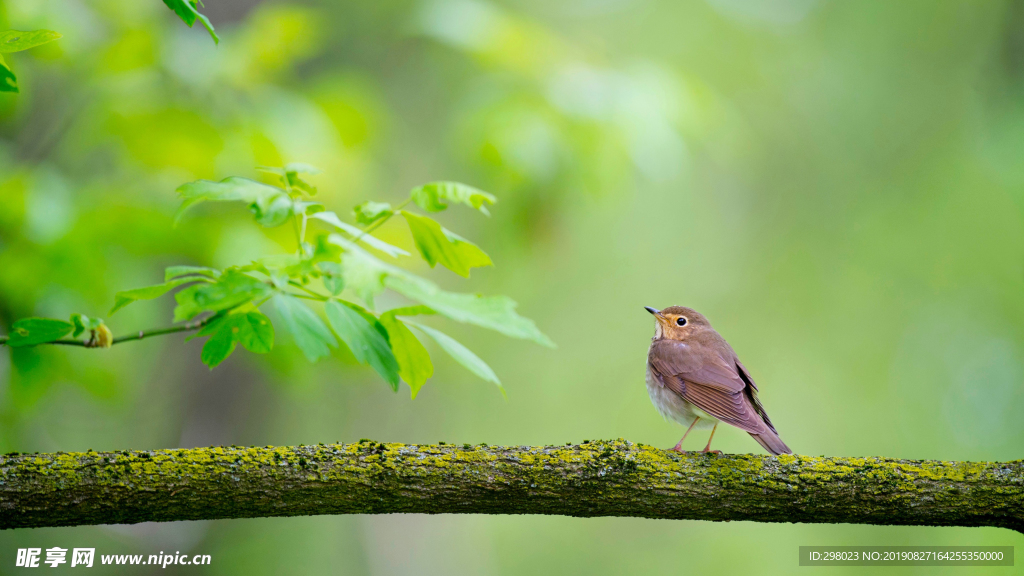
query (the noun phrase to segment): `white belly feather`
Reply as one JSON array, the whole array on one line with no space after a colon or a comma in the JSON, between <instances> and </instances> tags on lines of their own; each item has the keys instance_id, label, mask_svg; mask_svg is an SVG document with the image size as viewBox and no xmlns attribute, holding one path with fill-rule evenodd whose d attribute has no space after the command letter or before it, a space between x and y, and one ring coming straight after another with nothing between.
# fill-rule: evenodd
<instances>
[{"instance_id":1,"label":"white belly feather","mask_svg":"<svg viewBox=\"0 0 1024 576\"><path fill-rule=\"evenodd\" d=\"M675 421L687 429L693 423L694 419L699 417L700 421L694 426L695 430L711 429L718 423L717 419L709 415L664 386L651 372L649 367L646 376L647 389L652 402L660 414L668 420Z\"/></svg>"}]
</instances>

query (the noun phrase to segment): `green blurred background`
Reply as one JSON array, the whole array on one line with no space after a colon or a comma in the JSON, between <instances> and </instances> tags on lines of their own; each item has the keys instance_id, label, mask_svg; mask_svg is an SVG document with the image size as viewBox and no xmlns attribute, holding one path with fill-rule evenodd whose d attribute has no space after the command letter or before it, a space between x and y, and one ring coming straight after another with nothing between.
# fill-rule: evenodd
<instances>
[{"instance_id":1,"label":"green blurred background","mask_svg":"<svg viewBox=\"0 0 1024 576\"><path fill-rule=\"evenodd\" d=\"M560 347L555 351L462 325L443 325L492 365L507 388L508 399L443 356L416 401L405 386L398 394L343 352L312 366L287 342L265 357L239 352L211 373L199 361L200 343L169 337L119 345L110 350L0 348L0 451L70 451L357 441L551 444L617 437L668 448L683 432L653 410L642 382L653 322L642 306L689 305L704 313L735 348L760 384L764 403L786 442L800 454L979 460L1021 459L1024 426L1024 2L773 0L647 0L303 2L208 0L205 10L223 39L217 47L202 28L188 29L158 0L4 0L0 17L4 28L59 30L63 40L9 57L23 93L0 98L0 326L29 315L107 314L116 291L158 282L168 264L228 265L292 247L254 226L241 207L207 210L172 228L176 186L191 179L254 175L253 166L303 160L325 170L315 181L327 206L341 213L362 200L398 201L411 186L435 179L461 180L499 195L491 219L453 208L439 219L488 251L498 266L475 271L468 284L447 271L416 268L450 289L509 294ZM213 565L183 573L402 574L789 574L796 569L798 545L1019 545L1024 539L1006 530L475 516L346 516L23 530L0 533L0 573L12 573L16 547L96 547L99 553L211 553ZM107 320L115 334L169 323L172 301L166 298L133 306ZM762 452L745 433L727 427L716 434L716 447L729 452ZM409 249L408 234L393 221L379 235ZM968 573L972 569L896 568L898 574ZM699 450L707 436L694 434L686 448Z\"/></svg>"}]
</instances>

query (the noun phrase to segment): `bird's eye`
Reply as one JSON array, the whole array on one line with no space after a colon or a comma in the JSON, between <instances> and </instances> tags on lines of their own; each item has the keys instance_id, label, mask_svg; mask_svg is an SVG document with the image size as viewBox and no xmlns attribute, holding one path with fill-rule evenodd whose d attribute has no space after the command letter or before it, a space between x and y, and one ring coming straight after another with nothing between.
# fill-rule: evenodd
<instances>
[{"instance_id":1,"label":"bird's eye","mask_svg":"<svg viewBox=\"0 0 1024 576\"><path fill-rule=\"evenodd\" d=\"M681 317L677 318L676 322L678 326L685 326L687 323L687 319L684 317Z\"/></svg>"}]
</instances>

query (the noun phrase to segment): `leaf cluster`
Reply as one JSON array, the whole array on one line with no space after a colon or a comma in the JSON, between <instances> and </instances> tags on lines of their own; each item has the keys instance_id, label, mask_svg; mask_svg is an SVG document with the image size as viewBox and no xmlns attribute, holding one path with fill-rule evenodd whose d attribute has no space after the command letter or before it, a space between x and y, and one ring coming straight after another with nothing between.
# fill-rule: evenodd
<instances>
[{"instance_id":1,"label":"leaf cluster","mask_svg":"<svg viewBox=\"0 0 1024 576\"><path fill-rule=\"evenodd\" d=\"M400 213L420 257L433 268L438 264L465 278L473 268L493 265L489 256L476 244L452 232L427 215L411 211L414 206L429 214L459 203L489 216L486 206L495 204L495 196L457 182L434 182L414 188L400 205L367 201L353 208L354 225L343 221L340 216L312 198L318 190L307 179L320 171L302 163L279 167L258 167L274 184L241 177L189 182L176 189L182 201L176 219L203 203L228 202L244 204L258 225L268 228L290 225L295 231L296 248L294 253L269 255L248 263L221 269L187 265L167 267L162 283L116 292L111 314L137 301L154 299L174 292L173 327L155 333L200 329L188 338L206 338L200 357L212 370L240 347L260 355L273 350L277 330L283 330L308 360L316 362L344 344L358 363L372 367L396 392L402 380L408 384L414 397L435 371L425 340L429 340L476 376L500 386L498 376L477 354L445 333L412 317L441 316L547 346L554 346L532 321L517 314L515 302L507 297L451 292L397 264L410 253L375 236L372 232ZM113 340L103 321L76 314L68 321L32 317L16 322L7 342L12 347L51 343L79 343L65 338L87 335L86 346L109 346ZM374 300L388 289L404 297L410 304L378 313ZM270 305L270 317L261 310Z\"/></svg>"}]
</instances>

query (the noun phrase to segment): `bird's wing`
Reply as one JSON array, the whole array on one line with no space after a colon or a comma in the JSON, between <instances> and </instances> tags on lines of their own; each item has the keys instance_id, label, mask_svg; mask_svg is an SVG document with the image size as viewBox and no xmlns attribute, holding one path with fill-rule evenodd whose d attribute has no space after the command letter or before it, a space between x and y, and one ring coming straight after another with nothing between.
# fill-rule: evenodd
<instances>
[{"instance_id":1,"label":"bird's wing","mask_svg":"<svg viewBox=\"0 0 1024 576\"><path fill-rule=\"evenodd\" d=\"M756 397L752 381L749 389L735 360L722 358L718 353L708 353L705 347L697 348L684 342L669 340L659 340L652 345L649 355L649 364L664 385L711 416L753 434L762 434L769 430L774 431Z\"/></svg>"},{"instance_id":2,"label":"bird's wing","mask_svg":"<svg viewBox=\"0 0 1024 576\"><path fill-rule=\"evenodd\" d=\"M759 400L757 393L758 389L756 385L745 366L736 358L735 362L740 376L749 387L745 391L753 407L767 426L774 432L777 432L765 410Z\"/></svg>"}]
</instances>

